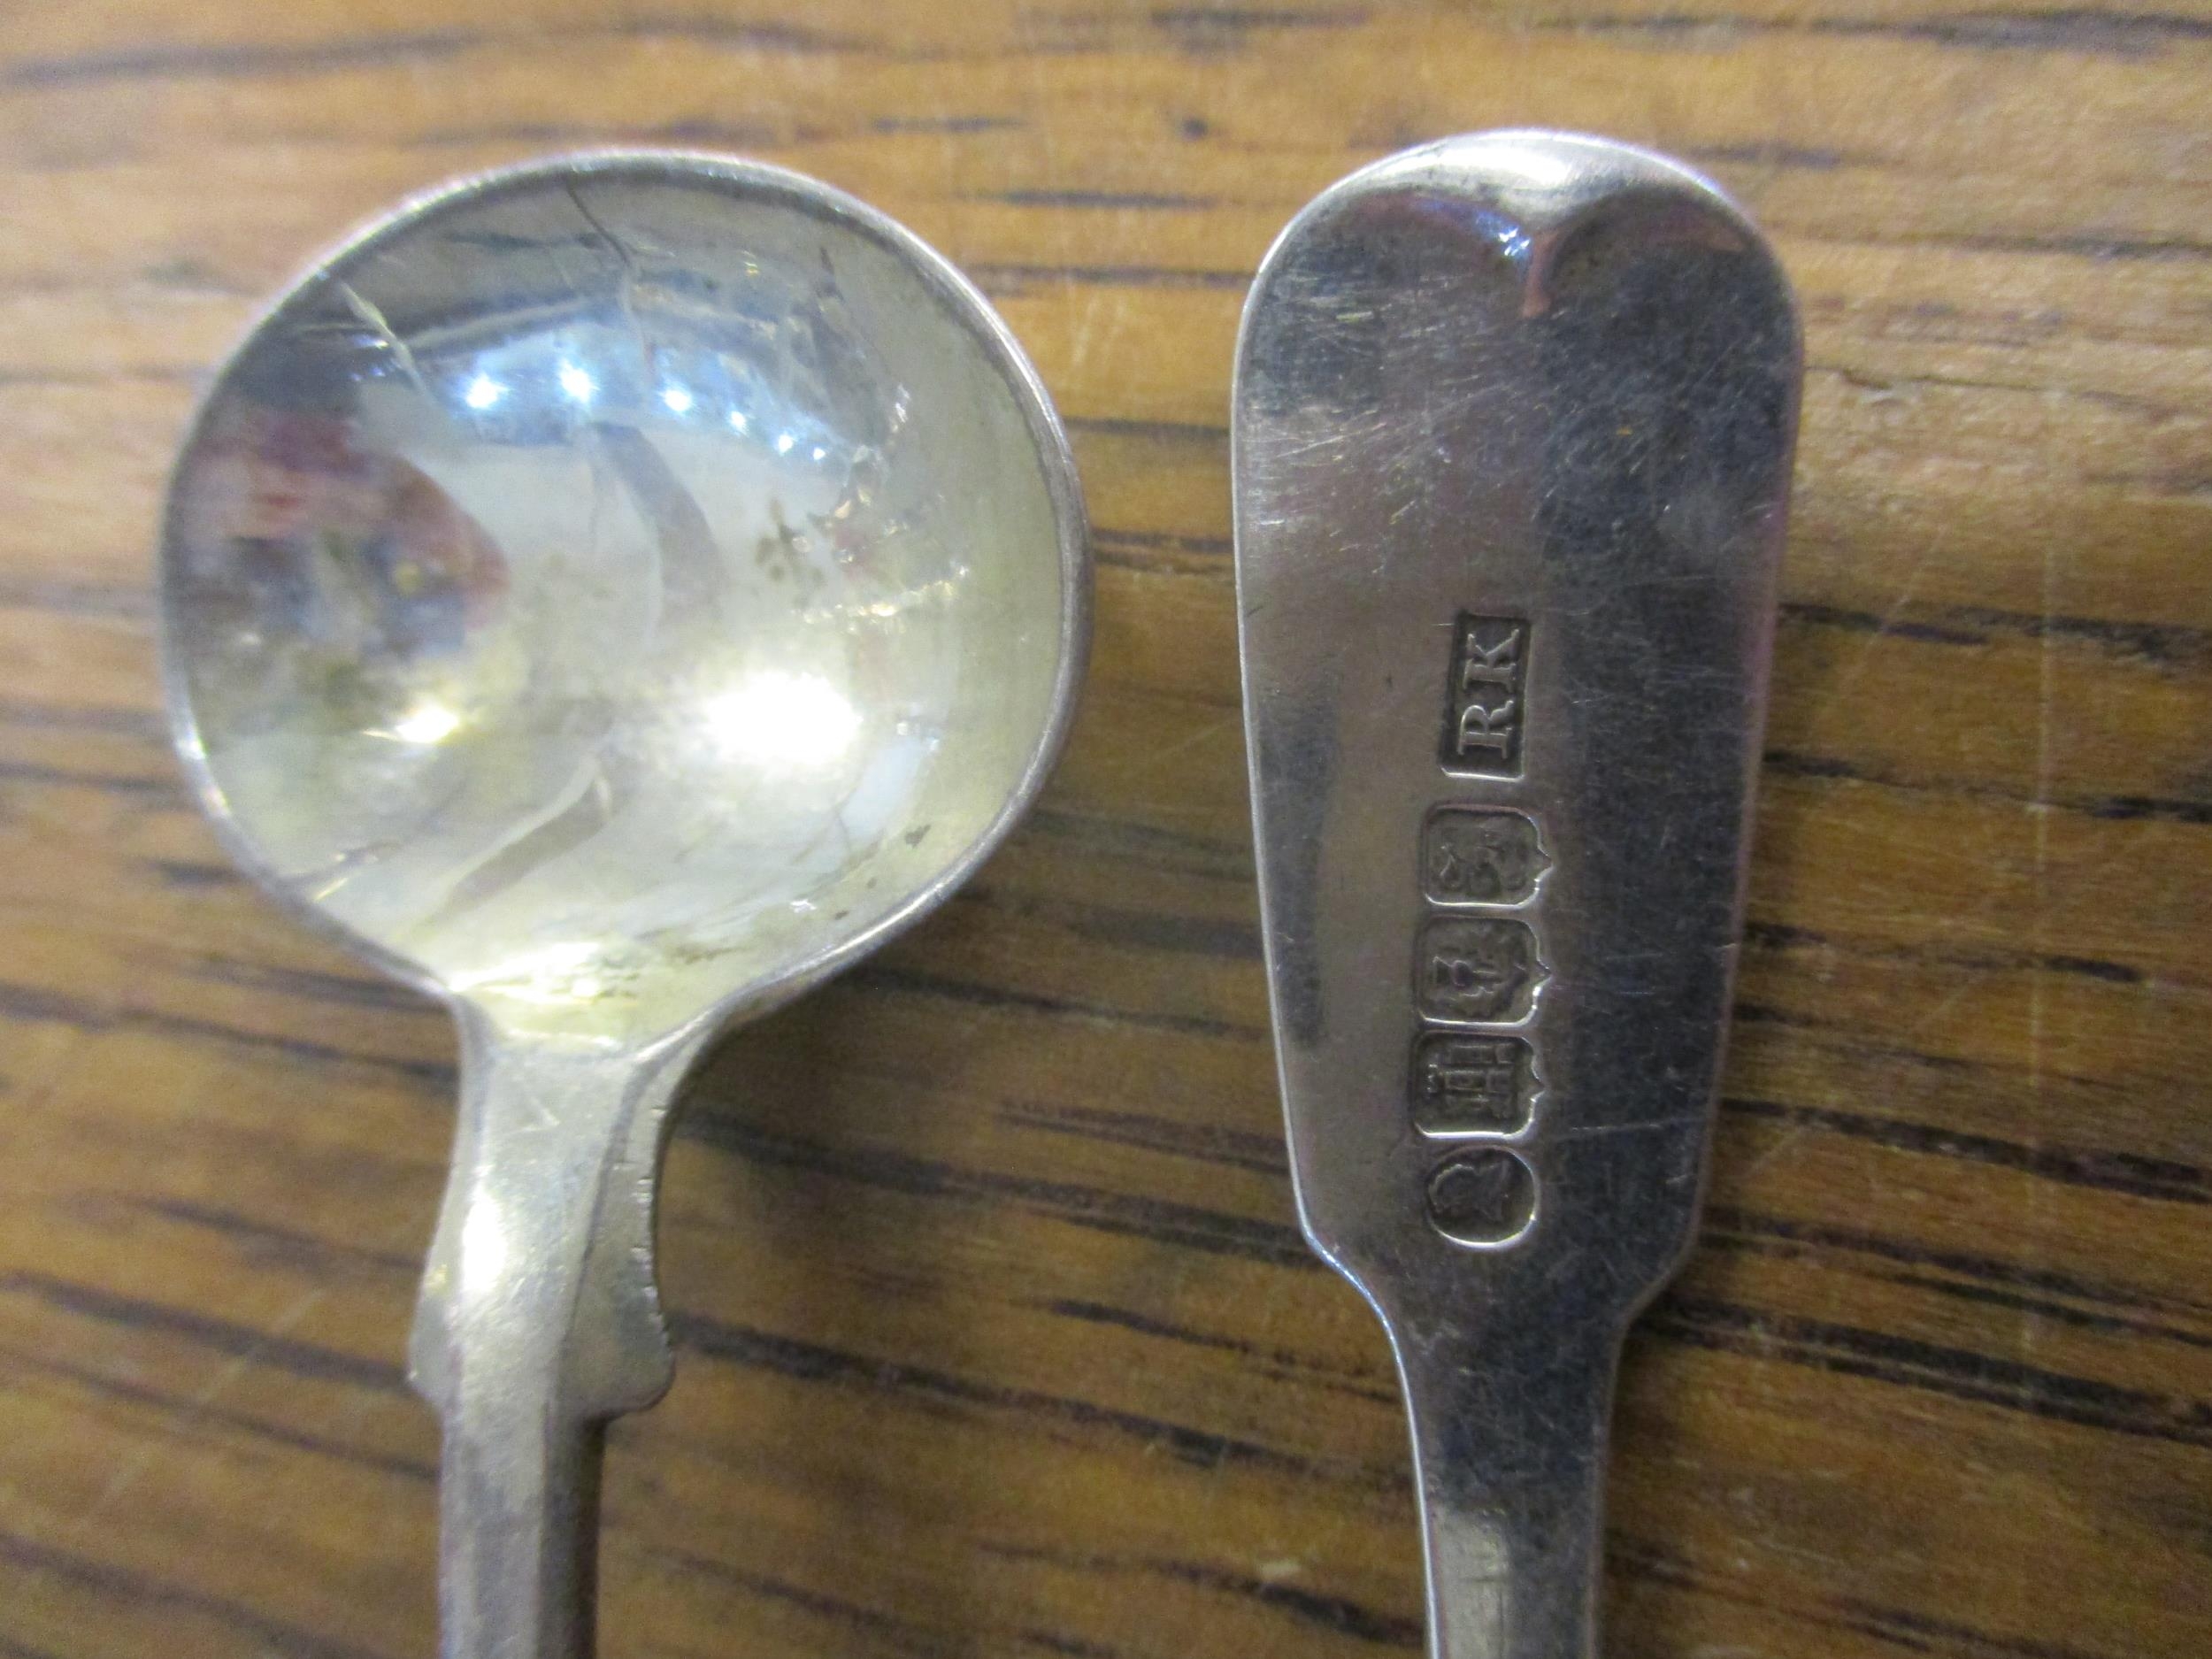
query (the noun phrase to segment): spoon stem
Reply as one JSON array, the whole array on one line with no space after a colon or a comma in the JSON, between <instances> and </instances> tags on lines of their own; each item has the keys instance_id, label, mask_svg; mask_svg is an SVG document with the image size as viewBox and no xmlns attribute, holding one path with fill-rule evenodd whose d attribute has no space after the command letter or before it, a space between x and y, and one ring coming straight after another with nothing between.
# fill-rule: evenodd
<instances>
[{"instance_id":1,"label":"spoon stem","mask_svg":"<svg viewBox=\"0 0 2212 1659\"><path fill-rule=\"evenodd\" d=\"M701 1040L683 1036L642 1056L518 1039L464 1011L460 1117L452 1169L422 1289L411 1348L412 1380L444 1423L441 1494L441 1600L444 1659L591 1659L599 1477L604 1422L652 1403L666 1387L672 1362L653 1276L653 1196L669 1107Z\"/></svg>"},{"instance_id":2,"label":"spoon stem","mask_svg":"<svg viewBox=\"0 0 2212 1659\"><path fill-rule=\"evenodd\" d=\"M1616 1356L1610 1344L1570 1340L1537 1371L1502 1363L1464 1332L1452 1332L1428 1341L1408 1340L1400 1357L1411 1420L1427 1581L1429 1659L1590 1659L1595 1655L1607 1430Z\"/></svg>"},{"instance_id":3,"label":"spoon stem","mask_svg":"<svg viewBox=\"0 0 2212 1659\"><path fill-rule=\"evenodd\" d=\"M446 1420L440 1485L441 1529L440 1599L442 1659L591 1659L595 1648L596 1534L603 1425L576 1421L549 1399L490 1394L469 1400Z\"/></svg>"}]
</instances>

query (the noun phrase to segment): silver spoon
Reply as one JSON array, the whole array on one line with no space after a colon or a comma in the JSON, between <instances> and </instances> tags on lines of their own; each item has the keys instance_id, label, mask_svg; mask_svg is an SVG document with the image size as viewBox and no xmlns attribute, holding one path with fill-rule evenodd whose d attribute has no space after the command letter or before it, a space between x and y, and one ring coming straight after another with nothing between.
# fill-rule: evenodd
<instances>
[{"instance_id":1,"label":"silver spoon","mask_svg":"<svg viewBox=\"0 0 2212 1659\"><path fill-rule=\"evenodd\" d=\"M578 1659L592 1651L597 1464L604 1421L656 1401L672 1375L652 1265L654 1187L676 1088L713 1033L803 992L939 903L995 848L1038 790L1066 730L1087 641L1090 565L1079 492L1065 440L1034 373L982 296L915 236L849 196L766 165L641 151L590 155L478 177L413 202L349 242L282 296L224 369L196 417L172 482L162 547L166 681L178 748L229 851L292 908L453 1010L463 1033L459 1133L411 1345L412 1379L443 1418L441 1598L449 1659Z\"/></svg>"},{"instance_id":2,"label":"silver spoon","mask_svg":"<svg viewBox=\"0 0 2212 1659\"><path fill-rule=\"evenodd\" d=\"M1585 1659L1594 1650L1607 1417L1624 1329L1680 1261L1694 1227L1731 991L1797 403L1800 346L1788 286L1755 229L1710 184L1647 151L1555 133L1515 132L1452 140L1387 158L1328 189L1292 223L1262 266L1242 319L1233 423L1237 584L1267 956L1297 1199L1308 1237L1376 1306L1391 1335L1411 1415L1435 1659Z\"/></svg>"}]
</instances>

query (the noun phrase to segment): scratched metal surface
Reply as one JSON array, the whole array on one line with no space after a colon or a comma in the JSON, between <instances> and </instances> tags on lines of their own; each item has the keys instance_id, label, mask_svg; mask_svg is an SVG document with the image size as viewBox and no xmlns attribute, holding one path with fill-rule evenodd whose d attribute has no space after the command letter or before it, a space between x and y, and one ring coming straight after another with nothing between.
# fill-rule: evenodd
<instances>
[{"instance_id":1,"label":"scratched metal surface","mask_svg":"<svg viewBox=\"0 0 2212 1659\"><path fill-rule=\"evenodd\" d=\"M148 596L158 486L197 386L267 290L357 219L444 175L572 143L665 139L787 162L875 202L943 249L990 291L1035 357L1075 435L1102 553L1095 672L1072 749L1037 816L949 910L833 990L731 1043L709 1065L672 1156L664 1241L681 1378L664 1407L618 1429L609 1462L605 1607L611 1655L1347 1655L1417 1645L1419 1583L1402 1424L1379 1331L1294 1236L1267 1042L1236 695L1225 426L1232 337L1248 271L1298 204L1357 164L1417 138L1518 122L1591 127L1673 150L1717 174L1760 217L1804 300L1809 373L1747 940L1709 1212L1686 1273L1631 1335L1613 1472L1609 1651L1641 1659L2132 1659L2212 1647L2212 1023L2200 942L2212 918L2212 12L1909 4L1106 8L1090 0L653 9L539 1L474 14L417 0L10 7L0 55L0 1654L394 1656L432 1650L433 1426L398 1365L449 1132L451 1038L441 1017L289 925L221 864L162 746Z\"/></svg>"}]
</instances>

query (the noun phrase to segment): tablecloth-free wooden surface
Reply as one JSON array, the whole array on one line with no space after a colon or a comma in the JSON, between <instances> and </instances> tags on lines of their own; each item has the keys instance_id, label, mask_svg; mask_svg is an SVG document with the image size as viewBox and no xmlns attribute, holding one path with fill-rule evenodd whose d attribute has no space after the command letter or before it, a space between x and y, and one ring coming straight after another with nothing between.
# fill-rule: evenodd
<instances>
[{"instance_id":1,"label":"tablecloth-free wooden surface","mask_svg":"<svg viewBox=\"0 0 2212 1659\"><path fill-rule=\"evenodd\" d=\"M1233 333L1249 269L1298 204L1356 165L1417 139L1509 123L1583 127L1664 147L1713 172L1766 224L1803 296L1809 373L1740 1000L1701 1246L1628 1345L1609 1530L1609 1654L1646 1659L2126 1659L2212 1652L2212 12L1898 0L1536 0L1509 6L1115 6L1091 0L763 6L15 1L0 35L0 1655L390 1657L433 1652L434 1425L403 1382L403 1335L448 1143L452 1045L443 1017L300 932L227 871L176 780L158 717L149 588L157 491L196 388L264 294L355 220L449 173L611 140L722 148L791 164L879 204L972 273L1033 352L1074 434L1097 527L1097 657L1074 745L1035 817L948 911L833 988L727 1043L702 1075L668 1170L663 1240L682 1372L668 1402L611 1437L603 1599L610 1659L746 1655L1330 1659L1417 1647L1419 1583L1399 1407L1379 1328L1294 1233L1271 1068L1235 687L1225 424Z\"/></svg>"}]
</instances>

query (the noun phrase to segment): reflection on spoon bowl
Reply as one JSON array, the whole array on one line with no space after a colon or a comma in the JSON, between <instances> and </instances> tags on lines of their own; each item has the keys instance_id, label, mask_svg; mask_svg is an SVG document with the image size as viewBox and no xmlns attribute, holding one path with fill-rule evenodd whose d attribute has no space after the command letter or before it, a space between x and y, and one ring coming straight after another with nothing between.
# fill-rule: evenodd
<instances>
[{"instance_id":1,"label":"reflection on spoon bowl","mask_svg":"<svg viewBox=\"0 0 2212 1659\"><path fill-rule=\"evenodd\" d=\"M290 895L503 1025L615 1039L667 1029L722 1001L786 995L904 915L980 853L1050 749L1079 657L1081 520L1057 432L1025 366L956 275L867 210L765 168L613 155L503 175L425 202L352 245L283 300L225 372L188 442L170 506L166 568L173 678L203 787L253 863Z\"/></svg>"}]
</instances>

